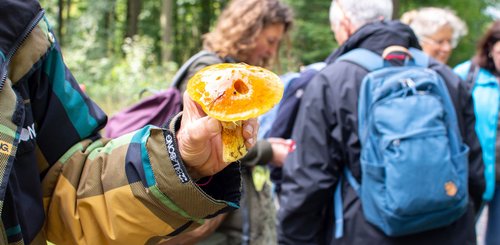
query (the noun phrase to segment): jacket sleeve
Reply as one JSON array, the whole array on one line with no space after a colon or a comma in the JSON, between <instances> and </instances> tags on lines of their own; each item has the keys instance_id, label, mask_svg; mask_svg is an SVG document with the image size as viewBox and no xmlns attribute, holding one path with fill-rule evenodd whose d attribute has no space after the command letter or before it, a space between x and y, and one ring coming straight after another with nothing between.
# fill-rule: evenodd
<instances>
[{"instance_id":1,"label":"jacket sleeve","mask_svg":"<svg viewBox=\"0 0 500 245\"><path fill-rule=\"evenodd\" d=\"M460 64L456 66L453 70L461 79L465 81L466 78L471 64L470 61L466 61L466 62Z\"/></svg>"},{"instance_id":2,"label":"jacket sleeve","mask_svg":"<svg viewBox=\"0 0 500 245\"><path fill-rule=\"evenodd\" d=\"M478 212L482 204L482 197L486 186L484 174L484 167L482 149L475 129L476 121L471 90L467 89L465 82L461 81L459 84L459 93L462 110L461 111L463 119L464 125L463 137L470 150L469 153L469 191L475 211Z\"/></svg>"},{"instance_id":3,"label":"jacket sleeve","mask_svg":"<svg viewBox=\"0 0 500 245\"><path fill-rule=\"evenodd\" d=\"M250 167L258 165L262 165L266 164L272 160L273 154L272 146L271 145L268 141L264 140L259 140L254 147L251 148L245 156L239 161L241 161L241 165L245 167Z\"/></svg>"},{"instance_id":4,"label":"jacket sleeve","mask_svg":"<svg viewBox=\"0 0 500 245\"><path fill-rule=\"evenodd\" d=\"M103 139L95 141L85 140L73 146L49 171L43 181L44 191L44 203L47 215L46 232L49 240L56 243L87 244L144 244L150 239L158 239L162 236L172 236L181 232L192 229L203 223L204 219L238 207L239 195L239 170L236 164L231 165L215 176L209 184L201 188L191 179L179 156L175 140L175 123L180 121L177 116L171 124L170 129L147 127L119 138L110 141Z\"/></svg>"},{"instance_id":5,"label":"jacket sleeve","mask_svg":"<svg viewBox=\"0 0 500 245\"><path fill-rule=\"evenodd\" d=\"M181 114L173 118L168 128L145 127L137 131L112 140L100 138L98 132L106 122L105 115L79 88L74 78L64 64L57 43L53 43L31 74L30 92L33 116L37 129L38 164L50 166L41 172L44 209L46 213L45 232L49 240L57 244L143 244L156 241L194 228L203 223L204 219L238 207L240 195L240 181L239 166L233 163L216 175L206 185L198 186L190 176L180 157L176 143L175 131L180 127ZM201 178L200 183L207 181Z\"/></svg>"},{"instance_id":6,"label":"jacket sleeve","mask_svg":"<svg viewBox=\"0 0 500 245\"><path fill-rule=\"evenodd\" d=\"M325 227L325 223L334 220L325 220L325 210L332 207L333 201L333 188L338 179L338 167L340 156L337 140L332 135L340 129L335 116L331 109L334 103L327 77L322 72L311 81L305 92L300 105L292 137L296 142L296 150L289 155L283 168L283 174L282 193L280 199L280 209L278 215L278 238L279 244L319 244L324 236L320 234Z\"/></svg>"}]
</instances>

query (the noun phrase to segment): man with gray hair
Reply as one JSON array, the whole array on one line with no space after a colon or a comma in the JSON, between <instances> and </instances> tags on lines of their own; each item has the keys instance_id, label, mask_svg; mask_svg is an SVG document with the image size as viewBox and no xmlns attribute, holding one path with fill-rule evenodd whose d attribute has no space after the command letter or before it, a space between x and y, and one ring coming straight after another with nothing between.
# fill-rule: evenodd
<instances>
[{"instance_id":1,"label":"man with gray hair","mask_svg":"<svg viewBox=\"0 0 500 245\"><path fill-rule=\"evenodd\" d=\"M358 133L358 99L363 78L367 75L368 70L355 63L337 59L352 50L360 48L366 49L384 57L384 62L396 66L402 65L411 58L410 53L401 51L411 48L420 49L417 37L408 26L396 21L389 21L392 14L392 0L333 0L330 10L331 28L340 47L327 58L327 66L314 77L303 95L292 137L296 142L296 148L288 157L283 169L283 179L278 218L278 232L279 244L452 244L476 244L474 225L475 208L480 205L484 184L481 149L474 131L475 120L470 96L460 79L445 65L430 58L428 67L438 73L444 80L457 116L458 126L464 141L470 148L468 162L468 188L470 199L463 214L450 224L443 227L396 237L387 235L380 229L368 222L363 211L361 201L353 187L343 178L343 171L347 168L358 183L362 182L360 159L361 145ZM342 204L334 207L334 199L341 199L334 195L335 189L339 184L342 188L339 196L343 199ZM343 215L341 223L334 215L334 208L340 210ZM335 233L339 230L343 231L342 237ZM388 47L401 47L391 51Z\"/></svg>"}]
</instances>

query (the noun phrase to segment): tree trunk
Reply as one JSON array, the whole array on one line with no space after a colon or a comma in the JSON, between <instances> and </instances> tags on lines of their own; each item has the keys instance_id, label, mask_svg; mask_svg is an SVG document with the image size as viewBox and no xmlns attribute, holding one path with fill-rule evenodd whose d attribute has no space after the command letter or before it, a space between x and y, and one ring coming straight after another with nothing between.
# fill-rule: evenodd
<instances>
[{"instance_id":1,"label":"tree trunk","mask_svg":"<svg viewBox=\"0 0 500 245\"><path fill-rule=\"evenodd\" d=\"M201 10L202 8L201 15L200 28L200 32L202 35L208 32L210 27L213 12L212 5L213 7L212 0L204 0L202 1L201 2Z\"/></svg>"},{"instance_id":2,"label":"tree trunk","mask_svg":"<svg viewBox=\"0 0 500 245\"><path fill-rule=\"evenodd\" d=\"M164 63L168 62L172 60L172 49L174 40L173 35L174 31L173 16L173 8L174 0L162 0L162 9L160 19L160 23L162 34L162 62Z\"/></svg>"},{"instance_id":3,"label":"tree trunk","mask_svg":"<svg viewBox=\"0 0 500 245\"><path fill-rule=\"evenodd\" d=\"M128 0L127 3L127 11L126 24L126 28L125 37L132 37L138 33L138 20L140 12L142 7L141 0Z\"/></svg>"},{"instance_id":4,"label":"tree trunk","mask_svg":"<svg viewBox=\"0 0 500 245\"><path fill-rule=\"evenodd\" d=\"M58 26L57 30L58 40L59 43L62 47L63 39L63 33L64 19L63 15L64 11L64 0L58 0Z\"/></svg>"},{"instance_id":5,"label":"tree trunk","mask_svg":"<svg viewBox=\"0 0 500 245\"><path fill-rule=\"evenodd\" d=\"M69 25L70 21L70 17L71 5L72 4L71 0L66 0L66 21Z\"/></svg>"},{"instance_id":6,"label":"tree trunk","mask_svg":"<svg viewBox=\"0 0 500 245\"><path fill-rule=\"evenodd\" d=\"M398 19L399 17L399 0L392 0L393 4L393 12L392 19Z\"/></svg>"}]
</instances>

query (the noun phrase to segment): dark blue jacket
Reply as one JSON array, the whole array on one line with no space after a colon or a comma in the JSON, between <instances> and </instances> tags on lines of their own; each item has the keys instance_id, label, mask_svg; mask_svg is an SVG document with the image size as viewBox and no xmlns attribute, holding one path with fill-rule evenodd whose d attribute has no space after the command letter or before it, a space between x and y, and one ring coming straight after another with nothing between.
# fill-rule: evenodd
<instances>
[{"instance_id":1,"label":"dark blue jacket","mask_svg":"<svg viewBox=\"0 0 500 245\"><path fill-rule=\"evenodd\" d=\"M313 67L309 67L300 73L298 77L292 79L289 85L285 90L283 97L281 101L274 121L266 137L275 137L287 139L292 139L292 131L295 124L297 114L300 104L302 96L307 86L314 76L320 71L316 70L323 67L325 63L314 63ZM281 193L282 172L282 168L269 165L271 172L271 179L275 185L275 193Z\"/></svg>"}]
</instances>

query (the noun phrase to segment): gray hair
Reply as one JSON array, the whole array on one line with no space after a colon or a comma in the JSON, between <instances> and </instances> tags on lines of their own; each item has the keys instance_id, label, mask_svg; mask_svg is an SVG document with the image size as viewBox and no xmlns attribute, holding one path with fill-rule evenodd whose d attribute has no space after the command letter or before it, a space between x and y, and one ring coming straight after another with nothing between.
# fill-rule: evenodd
<instances>
[{"instance_id":1,"label":"gray hair","mask_svg":"<svg viewBox=\"0 0 500 245\"><path fill-rule=\"evenodd\" d=\"M452 47L456 47L460 38L466 35L468 31L467 26L452 10L444 8L430 7L421 8L404 13L401 17L401 22L402 22L410 26L415 33L419 40L421 40L426 37L431 36L437 32L441 27L448 25L452 28L453 32L451 43L452 42Z\"/></svg>"},{"instance_id":2,"label":"gray hair","mask_svg":"<svg viewBox=\"0 0 500 245\"><path fill-rule=\"evenodd\" d=\"M330 22L335 23L339 21L339 16L334 10L333 5L337 4L344 13L350 20L353 25L358 28L368 23L378 21L383 19L386 20L390 20L392 17L393 7L392 0L333 0L330 9Z\"/></svg>"}]
</instances>

